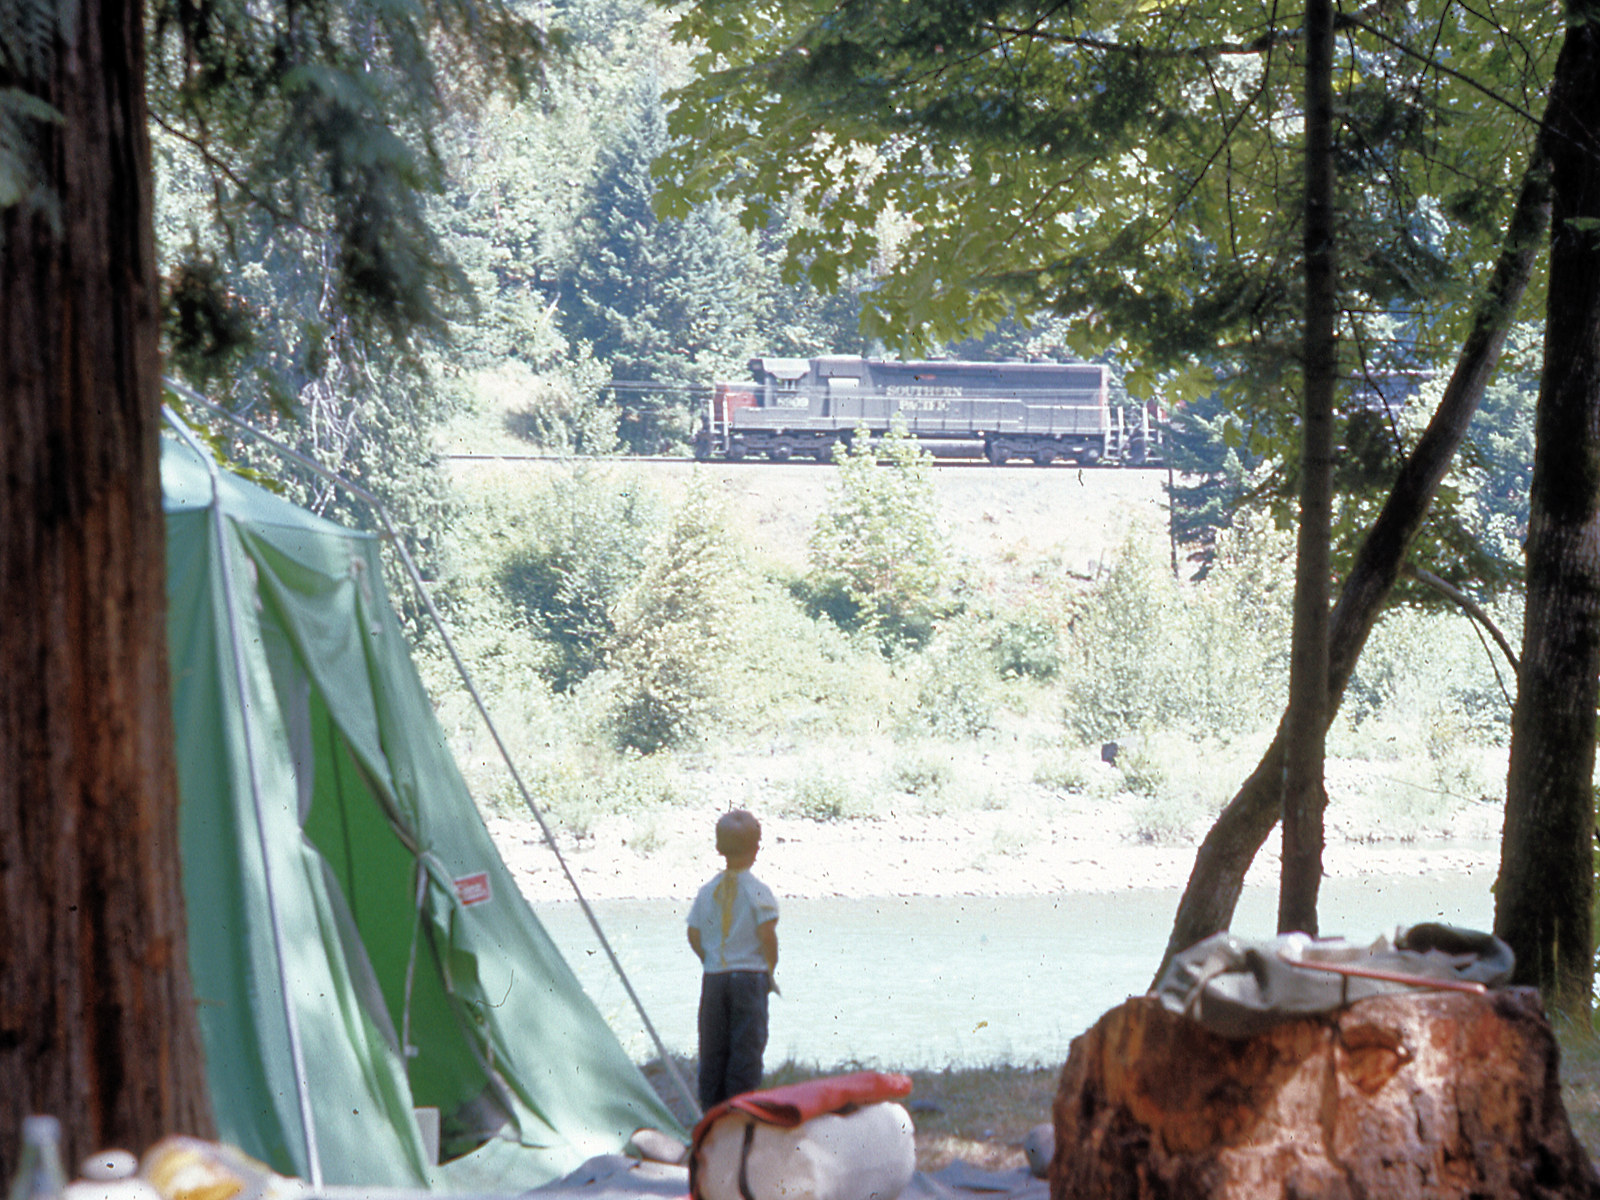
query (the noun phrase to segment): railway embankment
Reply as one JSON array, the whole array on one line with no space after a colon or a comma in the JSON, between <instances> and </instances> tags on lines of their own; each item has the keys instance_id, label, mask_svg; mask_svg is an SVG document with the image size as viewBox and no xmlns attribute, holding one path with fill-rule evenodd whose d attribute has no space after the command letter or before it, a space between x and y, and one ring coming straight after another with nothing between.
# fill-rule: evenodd
<instances>
[{"instance_id":1,"label":"railway embankment","mask_svg":"<svg viewBox=\"0 0 1600 1200\"><path fill-rule=\"evenodd\" d=\"M1090 577L1131 538L1159 557L1170 555L1166 470L1157 468L1082 468L1065 464L991 466L978 459L942 463L932 472L941 523L956 554L984 566L1062 571ZM696 477L707 480L730 526L757 553L787 566L803 567L808 537L818 515L826 509L838 474L831 465L739 463L615 459L598 461L600 469L634 476L665 498L676 499ZM545 459L452 458L452 475L466 493L499 493L540 474L571 469L570 462Z\"/></svg>"}]
</instances>

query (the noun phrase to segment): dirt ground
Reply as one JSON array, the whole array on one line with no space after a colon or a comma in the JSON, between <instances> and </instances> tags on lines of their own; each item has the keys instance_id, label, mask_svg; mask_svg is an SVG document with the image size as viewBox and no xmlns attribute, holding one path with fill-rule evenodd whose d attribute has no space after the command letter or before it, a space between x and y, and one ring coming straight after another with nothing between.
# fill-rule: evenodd
<instances>
[{"instance_id":1,"label":"dirt ground","mask_svg":"<svg viewBox=\"0 0 1600 1200\"><path fill-rule=\"evenodd\" d=\"M1016 831L1013 812L980 812L923 817L906 824L888 820L817 821L763 813L762 878L783 895L796 898L858 898L874 896L981 896L1103 892L1182 885L1194 866L1195 845L1144 845L1126 837L1114 808L1087 806L1068 821ZM701 879L719 867L708 834L721 807L715 803L656 815L644 850L626 818L600 822L591 837L561 848L584 894L595 899L661 898L687 903ZM1495 872L1499 852L1481 835L1448 848L1329 841L1324 868L1332 878L1426 876L1440 871ZM532 824L516 818L490 818L490 831L525 895L535 901L570 899L573 892ZM1277 879L1279 839L1273 835L1252 867L1251 882Z\"/></svg>"}]
</instances>

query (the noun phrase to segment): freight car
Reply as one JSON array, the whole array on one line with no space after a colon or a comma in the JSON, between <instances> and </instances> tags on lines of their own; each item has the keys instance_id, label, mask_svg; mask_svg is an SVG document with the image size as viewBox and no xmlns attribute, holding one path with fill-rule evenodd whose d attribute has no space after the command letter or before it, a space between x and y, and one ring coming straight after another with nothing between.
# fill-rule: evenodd
<instances>
[{"instance_id":1,"label":"freight car","mask_svg":"<svg viewBox=\"0 0 1600 1200\"><path fill-rule=\"evenodd\" d=\"M716 384L695 440L696 457L737 460L760 454L775 462L804 456L825 462L860 429L882 434L897 420L936 455L980 454L996 466L1015 458L1046 465L1059 459L1089 466L1100 462L1137 464L1152 461L1161 433L1148 405L1131 423L1108 405L1108 369L1090 364L954 361L897 361L828 355L811 359L763 357L750 359L751 381Z\"/></svg>"}]
</instances>

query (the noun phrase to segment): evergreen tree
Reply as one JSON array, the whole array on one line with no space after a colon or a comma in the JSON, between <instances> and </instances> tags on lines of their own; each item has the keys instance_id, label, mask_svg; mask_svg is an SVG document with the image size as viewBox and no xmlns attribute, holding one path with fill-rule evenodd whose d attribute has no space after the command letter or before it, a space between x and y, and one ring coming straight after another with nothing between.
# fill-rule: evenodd
<instances>
[{"instance_id":1,"label":"evergreen tree","mask_svg":"<svg viewBox=\"0 0 1600 1200\"><path fill-rule=\"evenodd\" d=\"M687 443L700 402L717 378L744 378L744 363L757 346L757 302L751 241L721 204L699 204L680 219L659 220L651 207L656 185L649 164L666 148L666 119L656 78L641 82L629 124L604 157L586 221L587 236L570 273L569 336L590 343L597 358L609 364L620 415L619 436L635 452L656 453Z\"/></svg>"},{"instance_id":2,"label":"evergreen tree","mask_svg":"<svg viewBox=\"0 0 1600 1200\"><path fill-rule=\"evenodd\" d=\"M212 214L224 224L223 252L181 273L180 352L236 349L242 324L228 272L260 213L278 230L301 231L326 259L325 284L362 344L406 348L418 329L437 328L456 279L427 223L421 195L440 182L428 135L448 93L435 66L443 58L458 81L524 83L545 49L541 33L499 3L167 3L21 1L0 7L0 368L7 387L0 411L0 586L8 619L0 624L0 825L0 921L12 936L0 975L0 1156L10 1162L24 1112L61 1112L68 1121L68 1161L104 1145L146 1146L177 1129L207 1133L210 1123L185 947L164 619L164 533L158 471L160 359L150 119L190 146L211 181Z\"/></svg>"},{"instance_id":3,"label":"evergreen tree","mask_svg":"<svg viewBox=\"0 0 1600 1200\"><path fill-rule=\"evenodd\" d=\"M449 518L430 430L448 414L449 392L434 385L427 358L474 309L474 290L444 237L434 199L447 190L447 163L438 134L450 110L489 90L528 95L544 64L547 34L505 5L443 4L246 5L233 0L153 5L150 101L157 129L159 196L157 227L167 285L163 307L167 370L304 454L372 490L393 514L415 559L430 568ZM360 527L373 528L372 515L197 407L185 417L215 430L215 445L284 484L292 498ZM393 590L404 606L412 591L403 585Z\"/></svg>"}]
</instances>

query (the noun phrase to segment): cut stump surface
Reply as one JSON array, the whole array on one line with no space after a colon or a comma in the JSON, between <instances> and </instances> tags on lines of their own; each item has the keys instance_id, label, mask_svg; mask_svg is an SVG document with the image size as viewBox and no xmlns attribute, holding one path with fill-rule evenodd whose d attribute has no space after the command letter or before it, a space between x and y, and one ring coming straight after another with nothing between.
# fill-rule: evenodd
<instances>
[{"instance_id":1,"label":"cut stump surface","mask_svg":"<svg viewBox=\"0 0 1600 1200\"><path fill-rule=\"evenodd\" d=\"M1073 1042L1053 1106L1057 1150L1050 1172L1052 1200L1175 1200L1192 1197L1304 1200L1451 1200L1455 1198L1600 1198L1600 1180L1569 1124L1560 1094L1557 1044L1535 990L1518 988L1478 996L1436 992L1372 998L1322 1016L1290 1021L1249 1039L1222 1038L1148 997L1130 999Z\"/></svg>"}]
</instances>

